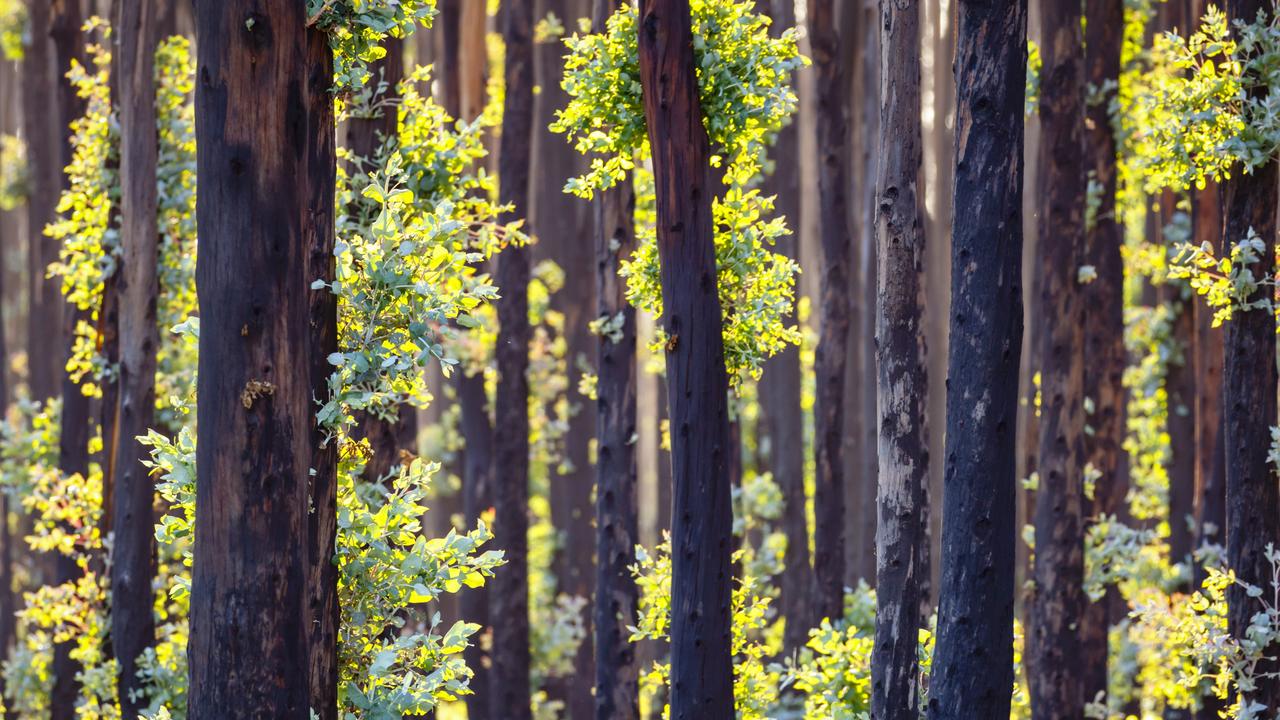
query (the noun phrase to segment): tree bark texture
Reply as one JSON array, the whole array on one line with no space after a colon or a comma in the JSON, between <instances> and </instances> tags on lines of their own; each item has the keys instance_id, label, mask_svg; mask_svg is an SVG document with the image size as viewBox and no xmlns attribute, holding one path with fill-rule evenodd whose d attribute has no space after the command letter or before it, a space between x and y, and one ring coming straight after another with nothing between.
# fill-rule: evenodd
<instances>
[{"instance_id":1,"label":"tree bark texture","mask_svg":"<svg viewBox=\"0 0 1280 720\"><path fill-rule=\"evenodd\" d=\"M495 406L494 498L496 546L505 552L506 566L495 576L490 593L491 616L501 620L493 624L493 660L490 690L491 718L529 719L530 715L528 571L528 475L529 471L528 350L531 334L528 316L529 248L508 246L498 257L496 279L502 297L496 304L500 328L497 340L496 361L499 378ZM534 83L532 2L504 5L504 36L506 43L506 89L499 155L499 200L513 208L503 219L504 223L527 215L531 153Z\"/></svg>"},{"instance_id":2,"label":"tree bark texture","mask_svg":"<svg viewBox=\"0 0 1280 720\"><path fill-rule=\"evenodd\" d=\"M878 242L876 336L878 453L876 572L877 603L874 654L872 658L871 717L875 720L918 720L920 698L918 652L922 591L929 578L927 521L928 443L925 411L928 384L923 331L925 224L922 200L922 135L920 105L920 4L881 0L879 29L882 53L876 226Z\"/></svg>"},{"instance_id":3,"label":"tree bark texture","mask_svg":"<svg viewBox=\"0 0 1280 720\"><path fill-rule=\"evenodd\" d=\"M1015 435L1019 391L1009 380L1017 376L1022 336L1022 294L1021 290L1023 129L1026 62L1026 0L959 0L956 70L957 110L948 389L940 601L929 710L931 720L1008 716L1011 699L1015 512Z\"/></svg>"},{"instance_id":4,"label":"tree bark texture","mask_svg":"<svg viewBox=\"0 0 1280 720\"><path fill-rule=\"evenodd\" d=\"M729 437L728 390L713 238L712 199L717 190L709 167L710 145L703 125L696 74L689 0L642 0L639 19L639 51L645 113L652 150L657 202L657 235L661 266L665 331L668 338L666 360L673 479L670 715L673 720L727 720L734 716L730 626L732 574L730 556L733 546L729 457L733 446Z\"/></svg>"},{"instance_id":5,"label":"tree bark texture","mask_svg":"<svg viewBox=\"0 0 1280 720\"><path fill-rule=\"evenodd\" d=\"M333 559L336 524L336 451L323 445L314 400L327 396L328 355L337 350L336 299L327 289L311 289L312 281L333 279L335 162L331 51L325 34L307 28L303 4L281 0L199 0L195 6L199 41L196 103L200 232L197 288L202 320L199 380L196 537L191 615L189 716L194 720L234 717L306 719L312 709L324 720L336 717L336 569Z\"/></svg>"},{"instance_id":6,"label":"tree bark texture","mask_svg":"<svg viewBox=\"0 0 1280 720\"><path fill-rule=\"evenodd\" d=\"M1268 461L1271 426L1277 423L1276 326L1274 315L1266 310L1236 311L1226 324L1223 404L1226 450L1226 509L1227 563L1241 581L1265 589L1270 587L1273 567L1263 554L1269 543L1280 547L1280 499L1275 472ZM1223 183L1224 250L1244 239L1251 228L1267 247L1251 269L1255 277L1270 277L1275 270L1274 253L1277 229L1276 200L1280 177L1275 159L1249 173L1237 172ZM1243 640L1253 615L1261 610L1258 601L1248 597L1244 588L1234 584L1228 591L1228 624L1232 635ZM1247 700L1273 707L1280 705L1280 677L1260 678L1254 693L1246 695ZM1271 6L1266 0L1233 0L1227 3L1228 19L1252 22L1260 11ZM1264 285L1248 301L1256 300L1272 292ZM1274 663L1265 663L1260 673L1275 673Z\"/></svg>"},{"instance_id":7,"label":"tree bark texture","mask_svg":"<svg viewBox=\"0 0 1280 720\"><path fill-rule=\"evenodd\" d=\"M1082 6L1078 3L1045 3L1042 7L1044 28L1042 90L1039 108L1043 136L1040 157L1042 210L1037 263L1041 279L1042 326L1041 412L1038 486L1035 513L1035 592L1028 638L1028 681L1033 711L1038 718L1079 718L1084 706L1079 625L1087 600L1084 591L1084 472L1086 463L1084 417L1084 295L1077 275L1084 256L1087 172L1084 148L1085 76L1081 21Z\"/></svg>"},{"instance_id":8,"label":"tree bark texture","mask_svg":"<svg viewBox=\"0 0 1280 720\"><path fill-rule=\"evenodd\" d=\"M155 413L155 381L159 335L157 323L158 265L157 185L156 178L158 147L154 69L159 3L149 0L122 0L120 13L118 58L121 129L121 199L123 260L119 268L120 370L115 445L111 453L115 461L111 588L112 592L111 633L113 652L118 662L118 683L121 711L127 718L136 716L147 707L136 660L155 640L153 583L155 550L153 481L143 462L150 459L148 449L137 441L153 424Z\"/></svg>"},{"instance_id":9,"label":"tree bark texture","mask_svg":"<svg viewBox=\"0 0 1280 720\"><path fill-rule=\"evenodd\" d=\"M1195 370L1197 381L1196 406L1196 506L1197 548L1209 543L1221 545L1225 543L1225 458L1223 436L1223 397L1224 329L1212 327L1213 310L1201 302L1192 302L1196 319ZM1193 242L1198 246L1207 243L1219 254L1222 248L1222 218L1217 184L1195 194L1193 213ZM1195 586L1204 578L1204 570L1197 565Z\"/></svg>"},{"instance_id":10,"label":"tree bark texture","mask_svg":"<svg viewBox=\"0 0 1280 720\"><path fill-rule=\"evenodd\" d=\"M814 565L815 584L814 607L815 618L842 618L845 565L845 525L844 468L841 449L845 416L846 352L850 320L850 270L851 242L848 224L848 131L846 78L839 59L840 41L836 29L833 0L815 0L809 7L809 24L814 60L817 70L817 138L819 150L820 232L822 245L821 288L821 337L816 351L815 446L816 467L815 494Z\"/></svg>"}]
</instances>

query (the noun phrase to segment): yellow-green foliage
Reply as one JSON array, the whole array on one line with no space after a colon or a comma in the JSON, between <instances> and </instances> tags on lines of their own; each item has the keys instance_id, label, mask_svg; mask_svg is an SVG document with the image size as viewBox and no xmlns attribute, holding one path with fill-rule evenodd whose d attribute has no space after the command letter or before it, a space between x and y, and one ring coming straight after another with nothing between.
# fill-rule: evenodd
<instances>
[{"instance_id":1,"label":"yellow-green foliage","mask_svg":"<svg viewBox=\"0 0 1280 720\"><path fill-rule=\"evenodd\" d=\"M388 37L408 37L420 26L429 27L436 12L436 0L307 0L307 24L327 33L334 53L334 67L335 87L340 92L359 91L370 78L369 64L385 56L386 49L383 45ZM247 29L252 32L252 24L246 24Z\"/></svg>"}]
</instances>

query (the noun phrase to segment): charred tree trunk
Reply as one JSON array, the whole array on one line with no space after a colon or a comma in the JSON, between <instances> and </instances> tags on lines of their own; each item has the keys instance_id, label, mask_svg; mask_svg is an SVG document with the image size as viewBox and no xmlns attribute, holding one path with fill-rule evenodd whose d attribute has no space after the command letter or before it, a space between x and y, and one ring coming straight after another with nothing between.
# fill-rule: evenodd
<instances>
[{"instance_id":1,"label":"charred tree trunk","mask_svg":"<svg viewBox=\"0 0 1280 720\"><path fill-rule=\"evenodd\" d=\"M142 461L149 460L148 449L137 441L153 423L159 334L157 325L158 267L157 185L156 178L158 149L154 68L159 4L150 0L123 0L119 25L119 76L121 129L121 197L123 261L119 269L120 372L115 445L110 456L116 460L114 476L111 633L113 653L118 662L118 695L123 716L134 717L147 707L136 660L155 640L152 582L155 551L152 478Z\"/></svg>"},{"instance_id":2,"label":"charred tree trunk","mask_svg":"<svg viewBox=\"0 0 1280 720\"><path fill-rule=\"evenodd\" d=\"M68 303L63 306L62 333L57 336L62 343L62 353L58 356L56 377L60 379L62 403L59 467L64 476L87 476L89 470L90 402L77 383L60 369L73 352L74 330L78 323L89 320L89 314ZM70 124L83 113L85 105L66 73L73 61L84 62L84 46L82 34L83 11L79 0L56 0L50 4L50 35L53 41L57 81L60 169L69 161L72 152ZM50 700L50 720L69 720L75 717L75 706L80 690L76 676L81 666L69 656L74 640L54 644L51 668L53 683ZM73 558L60 554L54 559L54 583L72 581L81 572ZM49 302L56 308L61 301L56 280L44 285L42 302ZM44 241L44 247L51 260L58 252L57 244ZM59 179L58 187L65 190L68 182L64 174Z\"/></svg>"},{"instance_id":3,"label":"charred tree trunk","mask_svg":"<svg viewBox=\"0 0 1280 720\"><path fill-rule=\"evenodd\" d=\"M815 592L814 607L816 618L842 618L845 565L845 524L844 469L841 449L845 412L846 352L850 322L849 271L851 241L848 225L848 122L845 101L848 92L839 57L840 39L837 35L832 0L814 0L809 7L809 27L817 73L817 138L820 156L819 180L821 209L819 223L823 251L821 285L821 336L817 350L815 372L817 377L815 408L816 457L814 557Z\"/></svg>"},{"instance_id":4,"label":"charred tree trunk","mask_svg":"<svg viewBox=\"0 0 1280 720\"><path fill-rule=\"evenodd\" d=\"M770 471L782 494L784 504L782 522L786 543L783 571L780 582L782 615L785 619L784 650L788 655L807 644L809 630L813 625L810 597L813 586L813 574L809 552L809 538L804 471L804 427L801 403L801 369L799 348L789 347L769 361L759 387L761 419L760 445L767 448L767 463L763 469ZM792 234L778 240L777 251L799 262L798 238L801 222L799 124L798 117L779 132L775 141L773 155L775 166L764 191L775 196L775 208L792 229ZM773 20L769 30L775 37L796 24L793 0L772 0L761 7ZM795 324L797 319L794 314L785 319L788 324Z\"/></svg>"},{"instance_id":5,"label":"charred tree trunk","mask_svg":"<svg viewBox=\"0 0 1280 720\"><path fill-rule=\"evenodd\" d=\"M1270 445L1269 428L1277 422L1276 323L1273 314L1265 309L1234 313L1226 325L1223 403L1226 449L1226 507L1227 563L1241 581L1262 588L1270 587L1273 570L1263 551L1270 544L1280 545L1280 503L1276 476L1267 458ZM1274 271L1274 251L1277 231L1276 208L1277 189L1280 184L1277 162L1273 159L1249 174L1238 172L1223 183L1224 249L1244 239L1252 228L1266 246L1251 269L1255 277L1270 277ZM1228 589L1229 627L1233 636L1244 640L1253 615L1259 611L1258 603L1238 584ZM1275 708L1280 702L1280 678L1274 676L1274 662L1258 671L1271 676L1259 678L1255 691L1246 695L1247 700ZM1252 22L1260 11L1271 9L1267 0L1233 0L1227 3L1229 20ZM1265 285L1248 298L1249 303L1269 296L1271 290Z\"/></svg>"},{"instance_id":6,"label":"charred tree trunk","mask_svg":"<svg viewBox=\"0 0 1280 720\"><path fill-rule=\"evenodd\" d=\"M640 7L639 48L646 121L653 155L657 205L657 236L661 266L665 331L668 339L666 363L673 477L670 715L674 720L726 720L735 716L730 644L732 519L728 465L732 444L729 437L728 380L724 362L721 309L717 289L711 206L714 193L708 136L703 125L696 74L689 0L643 0Z\"/></svg>"},{"instance_id":7,"label":"charred tree trunk","mask_svg":"<svg viewBox=\"0 0 1280 720\"><path fill-rule=\"evenodd\" d=\"M629 177L616 187L600 194L595 206L596 234L596 284L597 318L622 318L618 338L597 337L597 359L596 576L594 600L595 674L594 717L598 720L639 720L637 646L628 639L638 606L638 588L629 568L635 564L635 546L639 540L636 442L637 429L637 313L626 298L626 283L619 275L620 262L635 250L634 216L635 201ZM617 0L594 0L593 31L604 32L606 21L621 3Z\"/></svg>"},{"instance_id":8,"label":"charred tree trunk","mask_svg":"<svg viewBox=\"0 0 1280 720\"><path fill-rule=\"evenodd\" d=\"M1079 718L1084 706L1080 644L1077 629L1087 602L1084 592L1084 299L1077 273L1084 257L1087 172L1084 153L1085 80L1080 3L1043 3L1044 30L1042 85L1040 116L1043 135L1040 162L1043 183L1041 225L1037 265L1040 271L1043 327L1039 477L1035 514L1035 594L1028 637L1028 684L1036 718Z\"/></svg>"},{"instance_id":9,"label":"charred tree trunk","mask_svg":"<svg viewBox=\"0 0 1280 720\"><path fill-rule=\"evenodd\" d=\"M1122 382L1127 359L1124 343L1124 273L1121 253L1123 230L1116 215L1117 147L1109 109L1115 90L1111 88L1101 100L1088 105L1085 144L1094 179L1101 189L1092 225L1086 228L1085 264L1095 267L1096 279L1082 287L1087 317L1084 327L1085 395L1093 400L1093 410L1087 421L1094 431L1087 439L1088 458L1098 472L1090 515L1127 518L1128 464L1124 444L1127 394ZM1088 83L1102 89L1119 80L1124 0L1087 0L1085 56ZM1091 701L1107 689L1108 631L1111 624L1120 619L1118 590L1109 587L1106 599L1087 604L1080 632L1085 701Z\"/></svg>"},{"instance_id":10,"label":"charred tree trunk","mask_svg":"<svg viewBox=\"0 0 1280 720\"><path fill-rule=\"evenodd\" d=\"M918 643L923 589L929 578L927 521L928 443L925 412L928 383L923 338L925 224L921 193L922 134L920 106L920 3L899 5L890 0L881 0L879 29L882 54L877 230L878 241L876 337L879 478L876 559L877 612L872 666L871 715L874 720L919 720Z\"/></svg>"},{"instance_id":11,"label":"charred tree trunk","mask_svg":"<svg viewBox=\"0 0 1280 720\"><path fill-rule=\"evenodd\" d=\"M527 539L528 517L529 420L528 415L528 350L531 333L528 317L529 248L507 247L498 257L496 279L502 296L496 305L500 328L497 340L496 361L499 378L496 398L495 453L494 492L496 545L505 552L506 566L495 576L490 594L491 616L502 620L493 624L493 658L490 694L492 718L526 719L531 717ZM533 111L533 7L527 2L503 6L506 51L506 86L499 163L500 201L513 207L503 221L525 217L528 203Z\"/></svg>"},{"instance_id":12,"label":"charred tree trunk","mask_svg":"<svg viewBox=\"0 0 1280 720\"><path fill-rule=\"evenodd\" d=\"M335 162L331 51L325 34L307 28L304 5L283 0L197 0L196 17L199 38L197 103L199 260L196 285L202 311L196 534L191 615L189 716L194 720L234 717L306 718L310 707L323 720L336 717L336 570L333 559L336 525L336 453L317 428L315 398L327 397L328 355L337 350L336 299L327 289L311 289L312 281L333 279Z\"/></svg>"},{"instance_id":13,"label":"charred tree trunk","mask_svg":"<svg viewBox=\"0 0 1280 720\"><path fill-rule=\"evenodd\" d=\"M948 369L946 464L938 635L931 679L930 719L941 720L1008 716L1011 699L1015 512L1015 432L1019 391L1009 379L1017 377L1022 336L1022 298L1021 293L1023 126L1026 62L1026 0L959 1L956 72L957 93L956 153L952 249L952 297Z\"/></svg>"}]
</instances>

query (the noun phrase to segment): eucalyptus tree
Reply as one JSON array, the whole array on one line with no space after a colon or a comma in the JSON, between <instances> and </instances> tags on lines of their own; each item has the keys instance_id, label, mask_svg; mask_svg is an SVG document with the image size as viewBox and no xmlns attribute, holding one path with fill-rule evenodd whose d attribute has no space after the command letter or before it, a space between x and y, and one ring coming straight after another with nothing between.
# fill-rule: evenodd
<instances>
[{"instance_id":1,"label":"eucalyptus tree","mask_svg":"<svg viewBox=\"0 0 1280 720\"><path fill-rule=\"evenodd\" d=\"M934 720L1007 716L1013 683L1012 645L1015 542L1015 432L1019 391L1009 379L1017 377L1022 335L1022 300L1021 296L1023 128L1026 70L1026 0L960 0L957 10L957 46L955 64L957 92L956 146L952 241L952 296L948 367L947 418L938 628L930 687L929 716Z\"/></svg>"},{"instance_id":2,"label":"eucalyptus tree","mask_svg":"<svg viewBox=\"0 0 1280 720\"><path fill-rule=\"evenodd\" d=\"M1117 216L1117 141L1110 108L1116 94L1120 75L1124 11L1123 0L1088 0L1085 5L1085 47L1086 79L1091 87L1102 89L1103 96L1087 104L1085 144L1091 179L1097 189L1097 207L1086 210L1084 264L1093 268L1097 276L1082 288L1088 321L1084 324L1083 350L1087 359L1084 371L1084 395L1093 402L1086 420L1093 432L1086 436L1087 458L1098 473L1091 507L1086 514L1095 518L1126 517L1127 455L1123 450L1127 396L1123 381L1127 358L1124 342L1124 267L1122 257L1123 229ZM1109 587L1105 599L1089 603L1081 623L1080 636L1085 700L1091 700L1107 688L1109 627L1117 618L1118 590Z\"/></svg>"},{"instance_id":3,"label":"eucalyptus tree","mask_svg":"<svg viewBox=\"0 0 1280 720\"><path fill-rule=\"evenodd\" d=\"M304 4L290 1L199 0L195 18L199 38L197 108L199 258L197 288L201 312L195 546L191 606L189 718L306 717L313 710L323 720L336 716L336 570L332 563L336 481L333 445L325 448L313 401L328 396L329 356L337 350L337 302L335 296L312 282L334 277L335 150L333 105L334 55L325 32L314 26Z\"/></svg>"},{"instance_id":4,"label":"eucalyptus tree","mask_svg":"<svg viewBox=\"0 0 1280 720\"><path fill-rule=\"evenodd\" d=\"M1085 703L1078 628L1087 602L1084 591L1084 476L1085 472L1084 359L1085 300L1079 273L1084 258L1087 173L1085 153L1085 69L1082 32L1082 5L1075 3L1046 3L1042 8L1044 33L1039 110L1042 130L1040 169L1043 188L1037 263L1040 279L1043 333L1039 459L1039 485L1036 493L1034 591L1028 646L1028 680L1035 716L1047 718L1078 718Z\"/></svg>"},{"instance_id":5,"label":"eucalyptus tree","mask_svg":"<svg viewBox=\"0 0 1280 720\"><path fill-rule=\"evenodd\" d=\"M158 41L160 3L149 0L120 0L117 85L120 99L121 264L118 270L120 348L118 407L110 410L115 416L116 433L106 439L115 441L104 472L113 474L113 485L111 592L112 651L118 663L118 695L122 714L132 718L148 707L138 671L138 658L155 643L153 564L156 551L153 510L155 492L148 468L143 465L151 456L137 438L145 435L155 421L157 353L160 343L157 317L159 242L157 186L158 131L156 109L155 57Z\"/></svg>"},{"instance_id":6,"label":"eucalyptus tree","mask_svg":"<svg viewBox=\"0 0 1280 720\"><path fill-rule=\"evenodd\" d=\"M495 533L498 547L504 552L508 564L496 578L490 596L490 612L493 619L492 668L490 691L490 717L530 718L530 668L528 578L529 386L527 376L531 330L528 315L529 249L509 246L497 258L496 281L503 295L497 304L498 328L496 366L499 377L495 400L494 483ZM510 221L527 215L532 132L534 71L532 2L505 4L503 12L503 36L505 43L503 124L499 152L499 201L509 209L504 217Z\"/></svg>"},{"instance_id":7,"label":"eucalyptus tree","mask_svg":"<svg viewBox=\"0 0 1280 720\"><path fill-rule=\"evenodd\" d=\"M876 612L875 645L872 661L871 716L877 720L919 720L918 643L923 595L928 582L928 450L926 404L928 385L923 332L925 229L921 164L923 149L920 92L920 5L881 0L879 30L882 50L876 228L878 241L876 335L879 460L876 536Z\"/></svg>"},{"instance_id":8,"label":"eucalyptus tree","mask_svg":"<svg viewBox=\"0 0 1280 720\"><path fill-rule=\"evenodd\" d=\"M844 438L846 359L850 321L850 286L851 236L849 231L848 198L849 188L848 121L845 103L847 78L841 65L840 44L851 39L839 37L833 0L814 0L808 7L808 24L817 73L817 141L819 150L820 232L823 253L821 267L820 339L816 353L815 440L814 611L817 617L842 618L845 574L845 501L844 465L841 447Z\"/></svg>"}]
</instances>

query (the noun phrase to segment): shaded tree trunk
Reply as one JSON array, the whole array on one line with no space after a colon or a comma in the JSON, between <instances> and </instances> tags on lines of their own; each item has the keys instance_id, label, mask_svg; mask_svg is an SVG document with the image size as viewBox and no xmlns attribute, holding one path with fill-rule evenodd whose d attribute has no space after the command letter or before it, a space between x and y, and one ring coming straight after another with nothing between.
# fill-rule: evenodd
<instances>
[{"instance_id":1,"label":"shaded tree trunk","mask_svg":"<svg viewBox=\"0 0 1280 720\"><path fill-rule=\"evenodd\" d=\"M1195 370L1197 381L1196 406L1196 508L1197 546L1225 543L1225 455L1223 443L1223 384L1224 342L1223 329L1212 327L1213 309L1204 304L1193 300L1196 327ZM1193 213L1193 243L1199 246L1207 243L1218 254L1222 249L1222 217L1219 200L1219 189L1216 184L1195 194ZM1199 586L1205 575L1203 568L1197 564L1195 568L1195 587Z\"/></svg>"},{"instance_id":2,"label":"shaded tree trunk","mask_svg":"<svg viewBox=\"0 0 1280 720\"><path fill-rule=\"evenodd\" d=\"M716 190L709 165L710 145L703 125L696 74L689 0L642 0L639 21L640 74L655 177L658 246L661 263L665 333L669 339L666 361L673 479L670 716L675 720L726 720L734 716L730 636L732 518L728 470L729 452L728 380L724 362L721 307L718 299L711 205Z\"/></svg>"},{"instance_id":3,"label":"shaded tree trunk","mask_svg":"<svg viewBox=\"0 0 1280 720\"><path fill-rule=\"evenodd\" d=\"M813 574L809 553L809 538L804 471L804 425L801 404L800 348L788 347L768 361L759 389L761 420L760 445L765 448L766 463L763 469L771 472L783 496L782 528L786 538L783 572L780 581L782 615L785 619L784 652L789 654L806 645L809 630L813 625L810 597L813 586ZM765 192L776 196L775 206L778 215L785 218L793 233L778 240L776 251L798 262L801 213L799 122L797 117L779 132L775 141L773 155L775 166L765 185ZM793 0L771 0L762 4L762 10L773 20L769 31L776 37L796 24ZM793 313L784 322L794 325L798 320Z\"/></svg>"},{"instance_id":4,"label":"shaded tree trunk","mask_svg":"<svg viewBox=\"0 0 1280 720\"><path fill-rule=\"evenodd\" d=\"M157 327L158 265L157 186L156 179L158 148L154 70L159 3L148 0L124 0L120 3L118 77L121 125L121 199L123 260L118 270L120 359L115 444L107 464L114 469L113 547L111 569L111 633L113 653L118 662L118 694L123 716L135 717L147 707L136 659L155 641L152 582L155 548L152 477L143 462L150 459L147 448L136 441L153 425L159 332Z\"/></svg>"},{"instance_id":5,"label":"shaded tree trunk","mask_svg":"<svg viewBox=\"0 0 1280 720\"><path fill-rule=\"evenodd\" d=\"M493 624L493 659L490 691L491 717L518 720L530 717L530 671L527 542L528 518L529 423L528 414L528 350L531 333L528 317L529 248L508 247L498 256L496 278L502 297L496 304L500 328L497 340L496 361L499 378L495 406L494 499L496 511L495 530L497 548L505 551L506 567L494 577L490 594L491 616L502 620ZM506 43L506 86L499 156L499 200L513 209L502 218L504 222L527 216L533 111L533 3L504 4L504 36Z\"/></svg>"},{"instance_id":6,"label":"shaded tree trunk","mask_svg":"<svg viewBox=\"0 0 1280 720\"><path fill-rule=\"evenodd\" d=\"M1077 273L1084 256L1087 173L1084 148L1085 80L1080 3L1046 3L1042 5L1044 27L1042 89L1040 98L1042 206L1039 242L1037 250L1042 299L1041 406L1039 477L1035 513L1035 593L1028 636L1028 682L1033 710L1037 718L1079 718L1084 705L1078 625L1085 608L1084 579L1084 299Z\"/></svg>"},{"instance_id":7,"label":"shaded tree trunk","mask_svg":"<svg viewBox=\"0 0 1280 720\"><path fill-rule=\"evenodd\" d=\"M1128 357L1124 346L1124 270L1121 252L1124 231L1116 215L1117 146L1108 106L1116 90L1107 83L1119 80L1124 0L1086 0L1085 49L1087 80L1093 87L1110 88L1102 100L1088 104L1085 145L1095 181L1101 189L1092 225L1087 227L1084 264L1094 266L1097 278L1082 287L1087 317L1084 327L1085 396L1093 400L1093 409L1087 420L1094 432L1085 439L1089 459L1098 472L1090 515L1127 518L1128 464L1123 442L1126 432L1126 392L1122 381ZM1080 632L1085 701L1091 701L1107 690L1108 632L1110 625L1121 618L1119 592L1112 586L1103 600L1088 603Z\"/></svg>"},{"instance_id":8,"label":"shaded tree trunk","mask_svg":"<svg viewBox=\"0 0 1280 720\"><path fill-rule=\"evenodd\" d=\"M323 720L336 718L337 569L333 562L336 523L336 453L317 428L315 398L327 397L328 355L337 350L336 299L327 289L312 290L312 281L333 279L335 163L331 52L325 34L307 28L303 4L281 0L197 0L196 15L199 43L196 103L200 231L197 288L202 314L199 384L196 537L191 615L189 716L194 720L234 717L306 718L310 707Z\"/></svg>"},{"instance_id":9,"label":"shaded tree trunk","mask_svg":"<svg viewBox=\"0 0 1280 720\"><path fill-rule=\"evenodd\" d=\"M928 443L925 412L928 385L922 323L924 283L925 225L921 193L922 139L920 93L919 3L898 5L890 0L880 0L881 67L879 167L877 187L877 274L876 351L879 446L875 647L872 662L871 715L874 720L916 720L920 719L917 654L923 589L929 578L927 521Z\"/></svg>"},{"instance_id":10,"label":"shaded tree trunk","mask_svg":"<svg viewBox=\"0 0 1280 720\"><path fill-rule=\"evenodd\" d=\"M1016 383L1022 336L1022 300L1021 293L1023 126L1026 62L1026 0L959 0L956 75L957 92L956 153L952 246L952 297L949 342L945 481L939 619L930 690L929 717L936 720L1008 716L1011 698L1015 514L1015 434L1018 400Z\"/></svg>"},{"instance_id":11,"label":"shaded tree trunk","mask_svg":"<svg viewBox=\"0 0 1280 720\"><path fill-rule=\"evenodd\" d=\"M1223 404L1226 450L1226 507L1227 563L1241 581L1266 589L1270 586L1273 568L1263 553L1268 544L1280 545L1280 500L1275 473L1268 460L1269 428L1277 422L1275 319L1269 310L1236 311L1226 324ZM1249 174L1238 172L1223 183L1224 249L1244 239L1251 228L1267 247L1251 269L1255 277L1270 277L1274 271L1278 163L1273 159ZM1232 636L1244 640L1252 616L1261 608L1240 585L1228 589L1228 624ZM1280 702L1280 677L1260 677L1255 691L1246 695L1247 700L1275 708ZM1227 3L1228 19L1250 22L1271 4L1263 0L1232 0ZM1265 285L1248 298L1249 303L1270 295L1271 291ZM1266 663L1258 672L1272 675L1275 663Z\"/></svg>"},{"instance_id":12,"label":"shaded tree trunk","mask_svg":"<svg viewBox=\"0 0 1280 720\"><path fill-rule=\"evenodd\" d=\"M817 137L820 156L819 181L821 199L820 230L823 251L821 276L821 337L817 348L815 372L817 380L815 406L816 459L814 557L815 592L813 609L817 618L842 618L845 565L845 524L844 469L841 448L845 415L846 352L850 321L849 280L851 245L848 223L848 122L845 103L847 88L839 57L840 39L837 34L832 0L815 0L809 7L809 25L817 76Z\"/></svg>"},{"instance_id":13,"label":"shaded tree trunk","mask_svg":"<svg viewBox=\"0 0 1280 720\"><path fill-rule=\"evenodd\" d=\"M597 337L597 378L596 557L596 579L594 599L595 663L594 717L598 720L637 720L639 716L638 689L639 665L636 645L629 640L638 606L638 588L629 568L635 564L635 546L639 539L636 443L637 423L637 313L626 298L626 283L618 274L621 261L632 254L636 246L634 222L635 200L629 177L614 188L600 193L595 205L596 283L597 318L621 318L618 338ZM618 0L594 0L593 32L605 32L605 22L621 4Z\"/></svg>"},{"instance_id":14,"label":"shaded tree trunk","mask_svg":"<svg viewBox=\"0 0 1280 720\"><path fill-rule=\"evenodd\" d=\"M1184 280L1171 280L1162 289L1175 315L1170 340L1176 349L1176 355L1169 364L1166 380L1169 445L1168 484L1169 562L1187 564L1194 548L1193 517L1195 496L1196 450L1195 437L1197 422L1195 415L1197 384L1194 374L1195 332L1192 303L1197 301ZM1184 583L1180 589L1189 590L1189 586Z\"/></svg>"}]
</instances>

